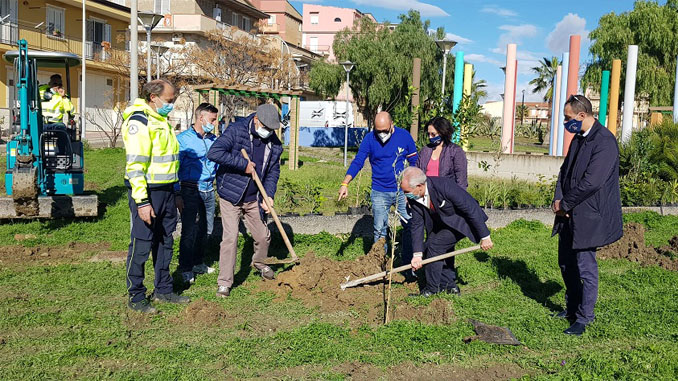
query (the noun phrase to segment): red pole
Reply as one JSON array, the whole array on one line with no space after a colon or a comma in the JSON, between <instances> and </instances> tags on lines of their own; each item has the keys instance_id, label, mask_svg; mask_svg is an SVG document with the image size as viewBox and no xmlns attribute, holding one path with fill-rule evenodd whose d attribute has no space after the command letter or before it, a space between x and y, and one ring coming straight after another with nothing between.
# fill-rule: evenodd
<instances>
[{"instance_id":1,"label":"red pole","mask_svg":"<svg viewBox=\"0 0 678 381\"><path fill-rule=\"evenodd\" d=\"M570 45L569 64L567 84L567 98L578 93L578 79L580 55L581 35L570 35ZM563 156L566 156L573 138L573 134L566 131L564 131L563 148Z\"/></svg>"}]
</instances>

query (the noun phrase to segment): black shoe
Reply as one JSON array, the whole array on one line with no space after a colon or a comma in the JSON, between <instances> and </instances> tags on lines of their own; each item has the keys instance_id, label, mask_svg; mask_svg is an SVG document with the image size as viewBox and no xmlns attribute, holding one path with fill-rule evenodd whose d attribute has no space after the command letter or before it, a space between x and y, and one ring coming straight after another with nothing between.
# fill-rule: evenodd
<instances>
[{"instance_id":1,"label":"black shoe","mask_svg":"<svg viewBox=\"0 0 678 381\"><path fill-rule=\"evenodd\" d=\"M582 323L576 322L575 321L570 327L563 331L565 334L572 335L580 336L581 335L585 332L586 325Z\"/></svg>"},{"instance_id":2,"label":"black shoe","mask_svg":"<svg viewBox=\"0 0 678 381\"><path fill-rule=\"evenodd\" d=\"M160 294L154 292L151 300L157 302L162 302L178 304L186 304L190 303L190 298L182 295L179 295L173 292L166 294Z\"/></svg>"},{"instance_id":3,"label":"black shoe","mask_svg":"<svg viewBox=\"0 0 678 381\"><path fill-rule=\"evenodd\" d=\"M136 311L143 313L153 314L157 313L157 311L150 303L147 299L144 299L138 302L132 302L131 299L128 303L128 307L133 310Z\"/></svg>"},{"instance_id":4,"label":"black shoe","mask_svg":"<svg viewBox=\"0 0 678 381\"><path fill-rule=\"evenodd\" d=\"M459 287L455 285L454 287L450 287L445 290L446 293L448 294L460 296L461 294Z\"/></svg>"},{"instance_id":5,"label":"black shoe","mask_svg":"<svg viewBox=\"0 0 678 381\"><path fill-rule=\"evenodd\" d=\"M404 274L405 279L405 283L414 283L418 281L418 278L416 274L412 271L406 271Z\"/></svg>"},{"instance_id":6,"label":"black shoe","mask_svg":"<svg viewBox=\"0 0 678 381\"><path fill-rule=\"evenodd\" d=\"M430 297L435 295L438 293L430 291L425 289L420 292L419 296L424 297Z\"/></svg>"}]
</instances>

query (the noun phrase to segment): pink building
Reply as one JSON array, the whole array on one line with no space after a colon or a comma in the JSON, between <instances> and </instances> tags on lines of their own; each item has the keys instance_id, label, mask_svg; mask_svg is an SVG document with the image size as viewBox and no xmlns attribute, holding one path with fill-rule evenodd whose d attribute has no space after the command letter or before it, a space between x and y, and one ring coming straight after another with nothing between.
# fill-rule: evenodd
<instances>
[{"instance_id":1,"label":"pink building","mask_svg":"<svg viewBox=\"0 0 678 381\"><path fill-rule=\"evenodd\" d=\"M263 12L267 13L271 17L262 25L262 31L266 34L276 34L289 44L301 47L302 25L302 15L290 4L288 0L249 0L254 6Z\"/></svg>"},{"instance_id":2,"label":"pink building","mask_svg":"<svg viewBox=\"0 0 678 381\"><path fill-rule=\"evenodd\" d=\"M353 27L354 21L364 17L369 17L376 22L373 16L368 13L363 13L356 9L350 8L343 8L310 4L303 4L302 46L311 51L326 56L330 62L335 60L332 47L334 39L336 33L343 29Z\"/></svg>"}]
</instances>

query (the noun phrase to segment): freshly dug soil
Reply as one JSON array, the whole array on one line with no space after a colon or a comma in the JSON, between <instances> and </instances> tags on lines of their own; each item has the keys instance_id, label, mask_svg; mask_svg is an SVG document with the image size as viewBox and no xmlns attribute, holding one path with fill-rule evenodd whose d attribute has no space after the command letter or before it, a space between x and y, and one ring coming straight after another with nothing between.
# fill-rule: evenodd
<instances>
[{"instance_id":1,"label":"freshly dug soil","mask_svg":"<svg viewBox=\"0 0 678 381\"><path fill-rule=\"evenodd\" d=\"M222 306L215 302L205 300L204 298L200 298L188 304L186 308L181 311L177 318L181 323L187 326L212 326L225 324L231 320L229 314Z\"/></svg>"},{"instance_id":2,"label":"freshly dug soil","mask_svg":"<svg viewBox=\"0 0 678 381\"><path fill-rule=\"evenodd\" d=\"M672 238L669 242L669 246L663 246L659 248L648 247L645 243L645 226L635 223L629 223L624 226L624 236L618 241L612 244L602 248L597 253L598 257L606 259L624 259L644 265L657 265L663 268L674 271L678 271L678 260L671 258L678 256L678 236Z\"/></svg>"},{"instance_id":3,"label":"freshly dug soil","mask_svg":"<svg viewBox=\"0 0 678 381\"><path fill-rule=\"evenodd\" d=\"M260 288L276 293L281 300L289 296L300 300L309 307L318 307L321 312L329 314L353 312L356 319L370 323L380 323L384 321L387 286L387 280L341 290L340 285L348 279L357 279L383 271L387 268L389 259L384 250L384 239L375 243L368 254L353 261L334 261L330 259L317 257L312 253L308 253L299 263L290 270L279 274L274 282L262 282ZM392 320L400 319L416 320L431 324L445 324L450 322L453 317L449 302L443 299L433 300L428 306L416 307L409 305L405 300L410 294L419 292L417 285L412 283L404 283L404 276L394 273L391 298Z\"/></svg>"}]
</instances>

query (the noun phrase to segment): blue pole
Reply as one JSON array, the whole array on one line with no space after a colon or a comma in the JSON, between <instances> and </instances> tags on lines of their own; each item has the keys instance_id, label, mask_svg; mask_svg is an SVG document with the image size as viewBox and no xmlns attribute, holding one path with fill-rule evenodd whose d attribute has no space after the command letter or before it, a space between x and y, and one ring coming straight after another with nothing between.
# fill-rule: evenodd
<instances>
[{"instance_id":1,"label":"blue pole","mask_svg":"<svg viewBox=\"0 0 678 381\"><path fill-rule=\"evenodd\" d=\"M454 81L453 98L453 106L452 111L454 115L458 109L462 99L463 91L464 59L464 52L459 50L456 54L455 63ZM460 126L456 125L455 132L452 140L455 143L459 143L460 139Z\"/></svg>"},{"instance_id":2,"label":"blue pole","mask_svg":"<svg viewBox=\"0 0 678 381\"><path fill-rule=\"evenodd\" d=\"M569 61L569 52L563 53L562 66L562 76L560 97L559 108L559 115L557 128L558 132L557 156L563 156L564 125L564 108L566 100L567 94L567 84L566 80L569 74L569 65L567 64Z\"/></svg>"}]
</instances>

